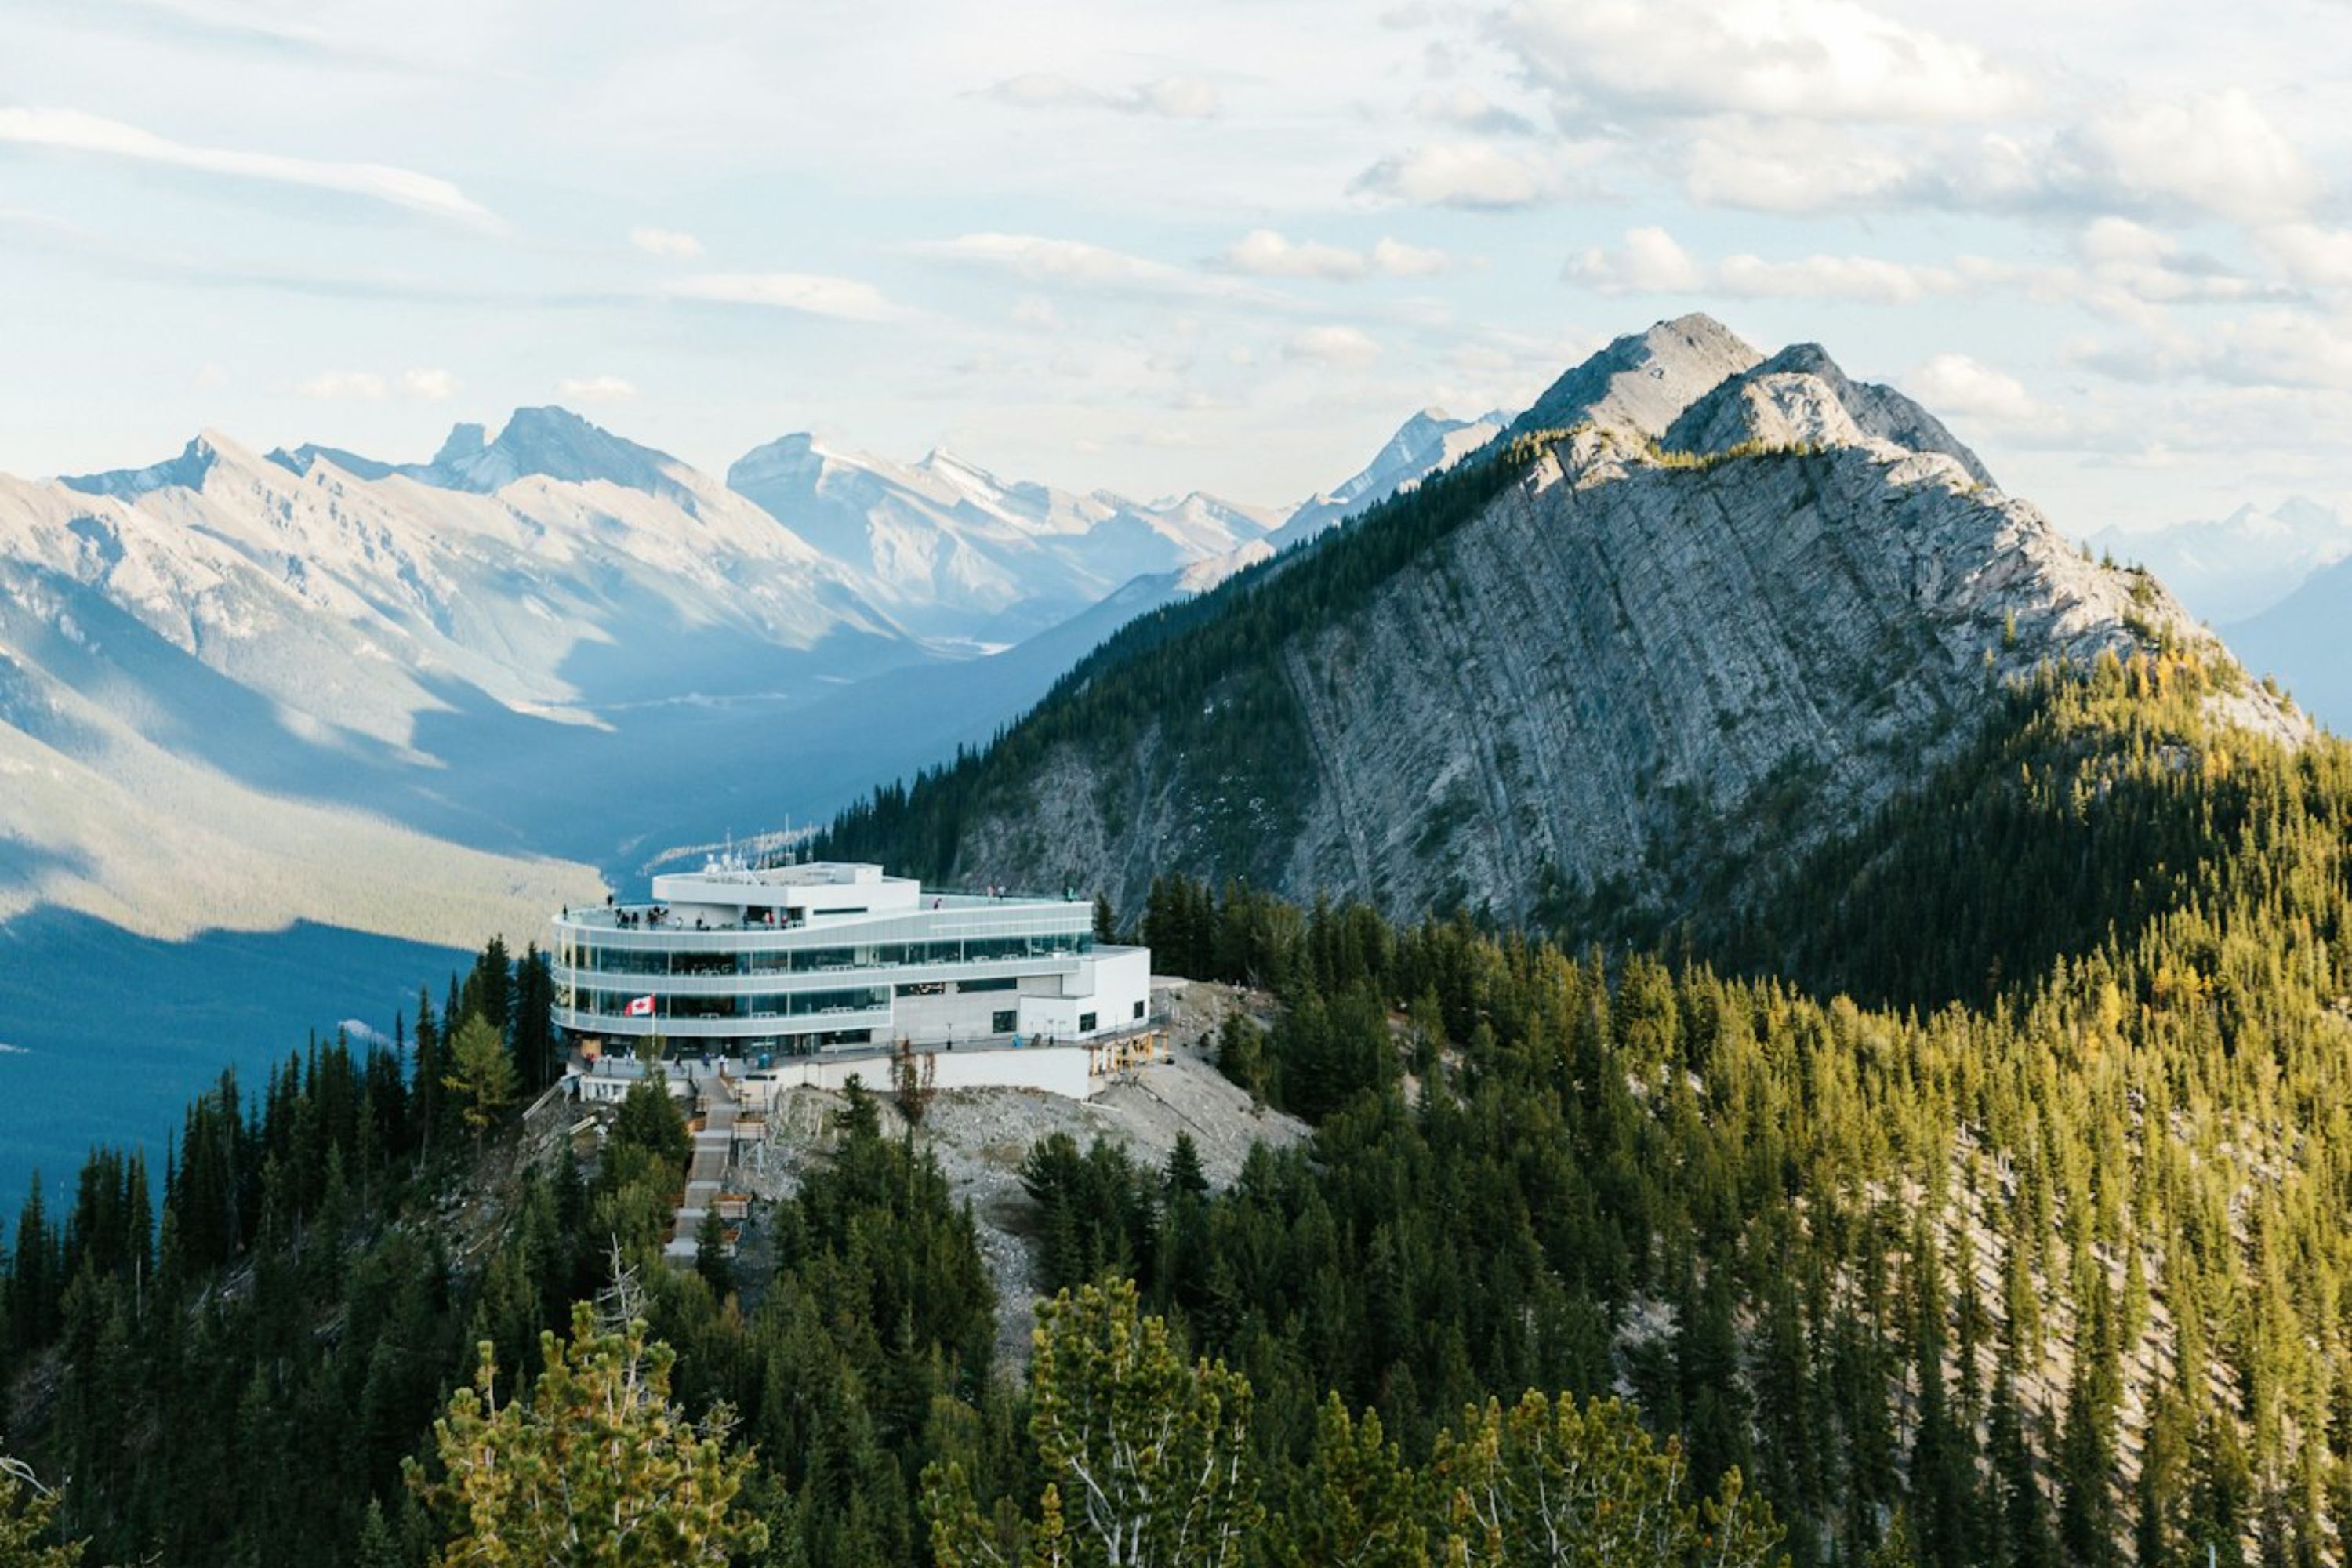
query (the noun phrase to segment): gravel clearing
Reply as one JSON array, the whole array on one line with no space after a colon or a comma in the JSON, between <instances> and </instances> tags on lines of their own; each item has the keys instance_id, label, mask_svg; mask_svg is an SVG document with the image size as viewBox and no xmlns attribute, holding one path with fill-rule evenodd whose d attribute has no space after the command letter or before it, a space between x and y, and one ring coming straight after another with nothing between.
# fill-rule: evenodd
<instances>
[{"instance_id":1,"label":"gravel clearing","mask_svg":"<svg viewBox=\"0 0 2352 1568\"><path fill-rule=\"evenodd\" d=\"M1227 1015L1242 1009L1263 1020L1272 1004L1262 994L1204 983L1154 978L1154 989L1169 1021L1172 1060L1141 1068L1084 1102L1026 1089L965 1089L937 1092L917 1137L937 1158L958 1194L972 1205L982 1254L999 1295L999 1361L1007 1367L1025 1364L1034 1321L1035 1208L1020 1183L1019 1167L1031 1146L1055 1132L1067 1132L1084 1147L1103 1137L1152 1167L1163 1164L1181 1133L1191 1133L1213 1184L1222 1187L1235 1179L1253 1143L1280 1148L1307 1136L1304 1122L1259 1105L1219 1073L1213 1061L1215 1034ZM771 1201L791 1195L803 1172L828 1157L844 1097L826 1090L795 1088L779 1095L771 1111L769 1142L740 1173L753 1194ZM886 1130L901 1131L905 1124L887 1093L876 1094Z\"/></svg>"}]
</instances>

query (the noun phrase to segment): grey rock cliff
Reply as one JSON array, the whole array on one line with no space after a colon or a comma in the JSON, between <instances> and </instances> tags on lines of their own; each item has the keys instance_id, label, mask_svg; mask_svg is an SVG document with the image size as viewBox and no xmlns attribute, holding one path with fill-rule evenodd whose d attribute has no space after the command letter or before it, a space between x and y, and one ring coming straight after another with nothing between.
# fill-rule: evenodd
<instances>
[{"instance_id":1,"label":"grey rock cliff","mask_svg":"<svg viewBox=\"0 0 2352 1568\"><path fill-rule=\"evenodd\" d=\"M1643 332L1622 337L1557 380L1509 428L1515 434L1590 424L1633 437L1655 439L1663 436L1673 420L1706 392L1759 363L1759 353L1708 315L1694 314L1656 324Z\"/></svg>"},{"instance_id":2,"label":"grey rock cliff","mask_svg":"<svg viewBox=\"0 0 2352 1568\"><path fill-rule=\"evenodd\" d=\"M1463 902L1522 918L1546 886L1657 894L1763 871L1810 842L1851 825L1969 738L2000 683L2050 659L2085 661L2158 635L2211 641L2152 579L2086 562L2037 510L1987 487L1975 458L1900 395L1851 384L1815 350L1761 364L1728 334L1685 321L1618 342L1546 395L1557 418L1584 426L1339 623L1287 637L1278 652L1304 790L1297 800L1255 799L1204 777L1160 721L1118 755L1070 742L962 832L958 870L992 879L1101 884L1129 910L1162 869L1246 876L1295 896L1360 895L1400 915ZM1724 386L1689 431L1698 450L1802 440L1808 447L1706 459L1658 452L1646 438L1675 423L1667 387L1696 404ZM2236 700L2231 719L2292 737L2301 724L2257 690Z\"/></svg>"}]
</instances>

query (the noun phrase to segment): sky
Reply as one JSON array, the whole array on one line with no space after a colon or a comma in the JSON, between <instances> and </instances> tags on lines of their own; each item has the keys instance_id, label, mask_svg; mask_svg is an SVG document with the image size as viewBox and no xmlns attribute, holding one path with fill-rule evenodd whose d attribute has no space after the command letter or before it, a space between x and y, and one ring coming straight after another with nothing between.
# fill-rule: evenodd
<instances>
[{"instance_id":1,"label":"sky","mask_svg":"<svg viewBox=\"0 0 2352 1568\"><path fill-rule=\"evenodd\" d=\"M511 0L0 0L0 470L35 476L157 461L207 426L257 448L315 440L394 460L428 458L451 424L553 401L715 472L758 443L797 429L904 459L942 445L1003 475L1149 497L1200 489L1261 506L1291 502L1348 476L1412 410L1516 408L1609 338L1690 310L1707 310L1762 348L1818 340L1853 374L1897 384L1943 416L2004 481L2074 531L2154 526L2301 494L2352 507L2352 0L2222 5L1826 0L1190 0L1190 4Z\"/></svg>"}]
</instances>

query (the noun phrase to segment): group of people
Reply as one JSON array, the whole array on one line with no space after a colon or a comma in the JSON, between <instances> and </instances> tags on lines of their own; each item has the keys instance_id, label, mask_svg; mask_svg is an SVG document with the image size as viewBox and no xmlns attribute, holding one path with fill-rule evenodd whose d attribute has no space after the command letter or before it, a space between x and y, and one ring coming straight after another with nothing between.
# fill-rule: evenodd
<instances>
[{"instance_id":1,"label":"group of people","mask_svg":"<svg viewBox=\"0 0 2352 1568\"><path fill-rule=\"evenodd\" d=\"M622 928L633 928L642 925L659 927L665 923L669 914L668 908L662 906L651 906L642 911L621 908L614 910L615 925ZM701 928L701 921L698 919L698 929Z\"/></svg>"}]
</instances>

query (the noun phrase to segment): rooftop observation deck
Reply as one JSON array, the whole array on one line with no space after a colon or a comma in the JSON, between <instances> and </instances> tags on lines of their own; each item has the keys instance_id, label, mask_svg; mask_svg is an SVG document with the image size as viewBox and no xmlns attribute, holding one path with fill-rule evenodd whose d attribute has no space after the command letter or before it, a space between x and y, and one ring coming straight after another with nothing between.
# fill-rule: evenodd
<instances>
[{"instance_id":1,"label":"rooftop observation deck","mask_svg":"<svg viewBox=\"0 0 2352 1568\"><path fill-rule=\"evenodd\" d=\"M706 905L682 914L670 903L650 900L565 908L558 922L583 930L694 931L797 930L854 921L894 919L929 913L1004 914L1038 910L1087 910L1091 917L1091 904L1077 897L923 891L916 903L903 908L864 910L810 919L778 909L773 919L712 918Z\"/></svg>"}]
</instances>

